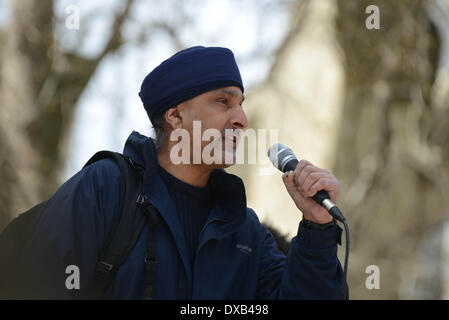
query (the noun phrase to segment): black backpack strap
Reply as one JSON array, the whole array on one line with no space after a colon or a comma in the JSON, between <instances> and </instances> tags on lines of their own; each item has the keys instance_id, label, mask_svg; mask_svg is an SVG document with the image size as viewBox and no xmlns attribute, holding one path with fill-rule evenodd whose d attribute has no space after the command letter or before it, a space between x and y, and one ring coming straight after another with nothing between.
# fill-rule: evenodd
<instances>
[{"instance_id":1,"label":"black backpack strap","mask_svg":"<svg viewBox=\"0 0 449 320\"><path fill-rule=\"evenodd\" d=\"M130 159L118 153L107 151L100 151L93 156L86 164L86 166L96 161L107 158L115 160L119 167L121 172L122 182L121 195L118 215L108 234L105 242L101 250L99 259L96 266L94 283L88 294L90 298L98 299L104 296L117 270L125 261L134 247L147 221L147 217L146 212L140 202L140 195L142 187L142 168Z\"/></svg>"},{"instance_id":2,"label":"black backpack strap","mask_svg":"<svg viewBox=\"0 0 449 320\"><path fill-rule=\"evenodd\" d=\"M143 297L144 300L152 300L154 296L156 277L157 265L158 263L156 245L156 228L158 221L158 212L156 208L151 204L145 195L140 195L138 201L144 209L146 213L145 212L149 226L147 241L147 245L146 249L144 263L145 261L145 285Z\"/></svg>"}]
</instances>

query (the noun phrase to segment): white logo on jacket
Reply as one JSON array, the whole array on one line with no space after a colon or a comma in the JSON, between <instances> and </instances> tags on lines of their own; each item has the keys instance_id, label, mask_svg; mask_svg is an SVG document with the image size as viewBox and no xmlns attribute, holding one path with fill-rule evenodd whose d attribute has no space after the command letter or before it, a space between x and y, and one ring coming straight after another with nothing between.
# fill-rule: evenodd
<instances>
[{"instance_id":1,"label":"white logo on jacket","mask_svg":"<svg viewBox=\"0 0 449 320\"><path fill-rule=\"evenodd\" d=\"M252 248L248 246L240 244L237 244L236 247L238 249L242 252L249 255L252 255Z\"/></svg>"}]
</instances>

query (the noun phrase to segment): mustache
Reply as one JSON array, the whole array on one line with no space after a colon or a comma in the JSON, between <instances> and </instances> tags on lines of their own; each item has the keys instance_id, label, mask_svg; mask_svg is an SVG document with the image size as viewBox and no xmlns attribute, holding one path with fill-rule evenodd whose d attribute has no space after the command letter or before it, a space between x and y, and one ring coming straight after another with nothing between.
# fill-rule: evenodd
<instances>
[{"instance_id":1,"label":"mustache","mask_svg":"<svg viewBox=\"0 0 449 320\"><path fill-rule=\"evenodd\" d=\"M242 129L234 128L224 128L221 133L224 138L231 136L236 138L237 140L237 142L240 138L242 133Z\"/></svg>"}]
</instances>

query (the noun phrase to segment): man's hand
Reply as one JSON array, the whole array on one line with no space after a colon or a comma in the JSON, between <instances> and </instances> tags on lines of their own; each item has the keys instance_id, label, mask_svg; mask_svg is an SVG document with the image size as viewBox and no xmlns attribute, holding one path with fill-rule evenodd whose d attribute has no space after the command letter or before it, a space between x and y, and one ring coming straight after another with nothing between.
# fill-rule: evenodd
<instances>
[{"instance_id":1,"label":"man's hand","mask_svg":"<svg viewBox=\"0 0 449 320\"><path fill-rule=\"evenodd\" d=\"M328 171L317 167L305 160L301 160L298 164L295 170L283 174L282 178L288 192L294 201L297 207L303 214L303 218L318 224L324 224L332 221L332 217L325 208L320 205L312 198L318 191L323 190L327 191L332 202L336 205L340 189L340 185L337 179Z\"/></svg>"}]
</instances>

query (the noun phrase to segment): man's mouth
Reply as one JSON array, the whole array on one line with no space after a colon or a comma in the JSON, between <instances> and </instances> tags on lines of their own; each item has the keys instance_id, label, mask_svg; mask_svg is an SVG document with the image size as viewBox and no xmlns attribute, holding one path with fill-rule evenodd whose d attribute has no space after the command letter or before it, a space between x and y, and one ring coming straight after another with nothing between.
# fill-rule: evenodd
<instances>
[{"instance_id":1,"label":"man's mouth","mask_svg":"<svg viewBox=\"0 0 449 320\"><path fill-rule=\"evenodd\" d=\"M234 135L226 135L222 137L225 144L225 148L228 145L232 145L233 149L235 149L237 145L237 137Z\"/></svg>"}]
</instances>

